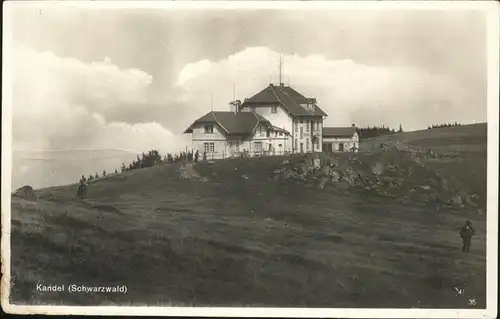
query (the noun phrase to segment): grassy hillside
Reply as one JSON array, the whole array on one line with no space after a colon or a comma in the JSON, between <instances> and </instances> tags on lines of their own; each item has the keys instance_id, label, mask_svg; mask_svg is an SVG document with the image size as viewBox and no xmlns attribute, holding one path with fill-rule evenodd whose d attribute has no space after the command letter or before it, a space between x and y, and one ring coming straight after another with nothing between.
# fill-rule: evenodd
<instances>
[{"instance_id":1,"label":"grassy hillside","mask_svg":"<svg viewBox=\"0 0 500 319\"><path fill-rule=\"evenodd\" d=\"M358 307L406 307L469 308L468 299L476 299L476 307L485 307L486 297L485 215L475 207L456 208L443 206L436 212L437 203L431 200L414 201L410 204L356 189L340 191L331 186L320 189L313 183L275 180L273 172L287 160L293 165L304 160L303 156L223 160L212 163L199 163L192 168L206 180L180 180L178 165L166 165L124 173L102 179L90 185L88 196L83 202L75 199L76 184L37 190L38 200L32 201L12 197L12 303L24 304L109 305L164 305ZM400 134L412 144L423 147L445 145L447 153L453 143L461 146L459 155L426 160L425 167L444 176L456 176L467 191L477 194L484 210L485 192L486 131L476 126L454 128L457 134L437 130ZM41 282L48 284L127 285L127 294L100 293L88 294L61 292L35 292L35 285ZM457 229L467 218L472 221L477 234L473 239L471 253L463 255ZM387 154L359 153L355 160L375 165ZM338 159L349 161L352 154L339 154ZM456 288L465 289L463 294L457 294ZM372 139L373 146L381 142ZM417 174L407 179L418 179Z\"/></svg>"}]
</instances>

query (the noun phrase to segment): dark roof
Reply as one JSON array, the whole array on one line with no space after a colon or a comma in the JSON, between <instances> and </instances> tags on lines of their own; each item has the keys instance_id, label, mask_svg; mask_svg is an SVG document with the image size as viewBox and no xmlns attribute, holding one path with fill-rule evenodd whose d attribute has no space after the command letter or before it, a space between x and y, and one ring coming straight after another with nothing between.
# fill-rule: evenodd
<instances>
[{"instance_id":1,"label":"dark roof","mask_svg":"<svg viewBox=\"0 0 500 319\"><path fill-rule=\"evenodd\" d=\"M290 135L291 135L290 132L289 132L286 130L282 128L272 125L271 126L270 128L274 131L279 132L280 132Z\"/></svg>"},{"instance_id":2,"label":"dark roof","mask_svg":"<svg viewBox=\"0 0 500 319\"><path fill-rule=\"evenodd\" d=\"M271 125L269 121L260 115L254 112L236 112L238 113L227 111L211 111L198 119L183 133L191 133L193 125L203 123L212 123L217 124L228 134L232 134L243 135L252 133L256 127L258 123L263 123L267 126Z\"/></svg>"},{"instance_id":3,"label":"dark roof","mask_svg":"<svg viewBox=\"0 0 500 319\"><path fill-rule=\"evenodd\" d=\"M322 131L322 135L324 136L331 137L335 136L342 137L349 137L353 136L356 131L356 127L323 127Z\"/></svg>"},{"instance_id":4,"label":"dark roof","mask_svg":"<svg viewBox=\"0 0 500 319\"><path fill-rule=\"evenodd\" d=\"M270 83L270 85L250 98L245 99L242 105L244 107L249 104L261 104L276 103L280 104L290 113L294 116L326 116L328 115L315 104L313 111L306 110L299 104L316 103L316 98L307 98L289 86L276 86Z\"/></svg>"}]
</instances>

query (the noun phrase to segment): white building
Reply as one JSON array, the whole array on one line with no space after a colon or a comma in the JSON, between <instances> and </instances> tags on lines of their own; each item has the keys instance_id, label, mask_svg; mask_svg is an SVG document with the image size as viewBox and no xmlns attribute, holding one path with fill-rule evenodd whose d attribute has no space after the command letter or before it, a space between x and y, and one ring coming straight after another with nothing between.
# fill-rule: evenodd
<instances>
[{"instance_id":1,"label":"white building","mask_svg":"<svg viewBox=\"0 0 500 319\"><path fill-rule=\"evenodd\" d=\"M357 152L359 148L359 136L357 132L356 128L353 124L351 127L323 127L322 133L323 139L323 151L328 152L346 152L353 151Z\"/></svg>"},{"instance_id":2,"label":"white building","mask_svg":"<svg viewBox=\"0 0 500 319\"><path fill-rule=\"evenodd\" d=\"M230 103L230 111L209 112L195 121L183 133L192 134L193 150L207 153L207 158L221 158L237 156L246 153L251 156L263 154L272 155L280 155L292 153L306 153L328 151L350 151L354 146L356 150L359 146L359 139L355 127L339 128L323 128L323 122L327 115L317 104L316 99L306 97L291 87L282 84L278 86L271 84L250 98L245 99L243 103L236 101Z\"/></svg>"},{"instance_id":3,"label":"white building","mask_svg":"<svg viewBox=\"0 0 500 319\"><path fill-rule=\"evenodd\" d=\"M301 94L291 87L281 84L278 86L271 84L250 98L245 99L241 107L241 112L247 112L252 111L257 113L270 121L273 125L282 129L290 133L286 151L297 153L322 152L322 134L323 121L327 114L318 106L315 98L308 98Z\"/></svg>"}]
</instances>

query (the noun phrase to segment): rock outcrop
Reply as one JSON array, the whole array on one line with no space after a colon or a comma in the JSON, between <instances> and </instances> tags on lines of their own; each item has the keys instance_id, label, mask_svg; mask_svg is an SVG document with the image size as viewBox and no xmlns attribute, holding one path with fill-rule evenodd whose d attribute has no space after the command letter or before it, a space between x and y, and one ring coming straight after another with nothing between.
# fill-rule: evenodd
<instances>
[{"instance_id":1,"label":"rock outcrop","mask_svg":"<svg viewBox=\"0 0 500 319\"><path fill-rule=\"evenodd\" d=\"M37 200L37 197L33 189L30 185L26 185L16 190L16 192L12 195L29 200Z\"/></svg>"},{"instance_id":2,"label":"rock outcrop","mask_svg":"<svg viewBox=\"0 0 500 319\"><path fill-rule=\"evenodd\" d=\"M414 201L437 202L436 205L445 205L457 208L470 207L477 207L478 203L477 195L469 193L466 188L451 177L446 177L433 170L426 167L425 162L427 158L435 158L433 153L418 153L409 147L404 142L397 147L385 147L377 152L360 155L356 154L350 156L334 154L309 155L296 164L282 163L280 168L274 170L274 180L283 182L294 181L304 184L316 184L318 188L343 191L351 189L372 194L396 199L401 203L407 203Z\"/></svg>"}]
</instances>

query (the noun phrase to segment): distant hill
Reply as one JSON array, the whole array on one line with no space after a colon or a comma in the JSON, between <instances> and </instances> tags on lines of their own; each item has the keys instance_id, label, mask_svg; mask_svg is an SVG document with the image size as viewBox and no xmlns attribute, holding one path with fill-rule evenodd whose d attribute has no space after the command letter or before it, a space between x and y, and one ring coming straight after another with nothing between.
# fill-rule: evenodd
<instances>
[{"instance_id":1,"label":"distant hill","mask_svg":"<svg viewBox=\"0 0 500 319\"><path fill-rule=\"evenodd\" d=\"M392 145L400 141L408 142L414 148L421 150L431 150L441 152L463 151L467 152L476 151L486 151L487 141L487 123L480 123L454 127L436 128L432 129L398 133L380 136L372 138L362 139L360 143L360 151L368 151L379 148L381 143Z\"/></svg>"},{"instance_id":2,"label":"distant hill","mask_svg":"<svg viewBox=\"0 0 500 319\"><path fill-rule=\"evenodd\" d=\"M122 162L127 164L131 162L136 158L137 154L132 152L120 150L108 149L101 150L58 150L54 151L50 150L32 151L14 151L12 161L12 180L11 185L13 191L18 188L24 185L30 185L35 188L40 188L73 183L77 182L82 174L87 176L96 172L101 174L103 170L110 172L120 168Z\"/></svg>"}]
</instances>

